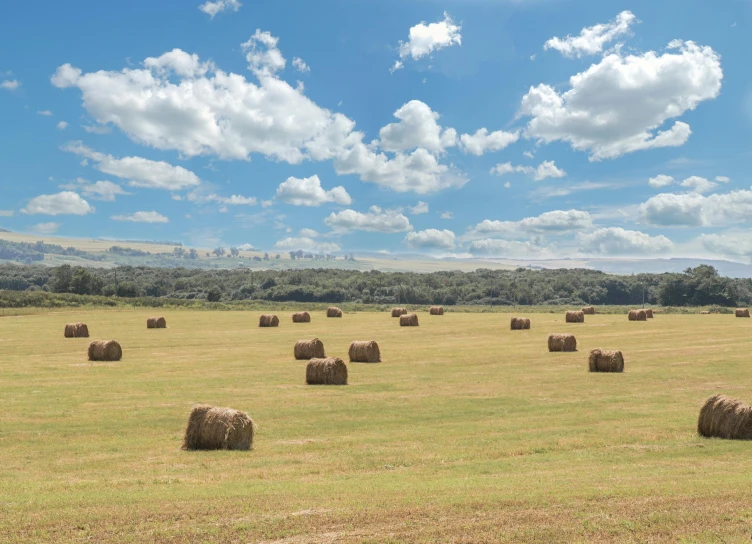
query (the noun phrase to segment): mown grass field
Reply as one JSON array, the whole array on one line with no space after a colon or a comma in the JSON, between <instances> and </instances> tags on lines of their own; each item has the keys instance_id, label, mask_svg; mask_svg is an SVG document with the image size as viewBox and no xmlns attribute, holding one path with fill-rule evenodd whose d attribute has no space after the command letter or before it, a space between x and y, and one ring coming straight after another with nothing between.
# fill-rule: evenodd
<instances>
[{"instance_id":1,"label":"mown grass field","mask_svg":"<svg viewBox=\"0 0 752 544\"><path fill-rule=\"evenodd\" d=\"M533 318L532 331L509 331L509 314L448 313L441 317L420 314L420 328L402 328L387 313L347 313L343 319L327 319L317 310L311 324L292 324L288 312L281 312L279 329L257 329L258 312L167 311L168 330L145 330L145 320L154 311L112 309L45 312L0 318L0 542L390 542L748 542L752 536L752 443L703 439L694 433L699 407L708 396L719 391L752 402L752 320L725 315L660 315L648 322L628 322L625 315L586 316L586 324L564 324L562 314L517 313ZM252 452L185 452L179 450L189 411L199 401L247 411L259 426ZM324 341L328 354L345 357L351 340L378 340L382 350L382 364L349 364L350 386L334 387L304 386L305 363L291 358L295 340L317 337ZM74 320L88 323L93 339L118 339L125 353L122 362L90 364L86 359L87 339L63 339L63 324ZM595 347L623 350L626 362L624 374L588 374L587 353ZM580 352L551 354L545 349L548 332L576 333Z\"/></svg>"}]
</instances>

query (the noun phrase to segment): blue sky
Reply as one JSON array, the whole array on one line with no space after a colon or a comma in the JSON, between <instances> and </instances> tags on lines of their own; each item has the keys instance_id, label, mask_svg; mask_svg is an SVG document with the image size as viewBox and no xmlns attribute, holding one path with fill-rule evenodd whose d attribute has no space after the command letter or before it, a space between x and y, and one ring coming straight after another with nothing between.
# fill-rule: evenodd
<instances>
[{"instance_id":1,"label":"blue sky","mask_svg":"<svg viewBox=\"0 0 752 544\"><path fill-rule=\"evenodd\" d=\"M253 1L160 2L135 0L127 4L92 1L15 3L0 23L0 225L13 231L72 236L175 240L202 247L250 245L263 250L376 251L529 258L584 256L694 256L748 261L752 252L752 190L748 173L752 149L752 77L747 56L752 44L752 4L748 0L631 2L545 0Z\"/></svg>"}]
</instances>

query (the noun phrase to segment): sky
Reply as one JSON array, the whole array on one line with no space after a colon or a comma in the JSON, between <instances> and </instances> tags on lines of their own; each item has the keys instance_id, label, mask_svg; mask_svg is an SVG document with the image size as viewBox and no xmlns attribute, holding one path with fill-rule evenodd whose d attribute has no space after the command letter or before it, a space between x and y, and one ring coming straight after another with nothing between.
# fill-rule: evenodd
<instances>
[{"instance_id":1,"label":"sky","mask_svg":"<svg viewBox=\"0 0 752 544\"><path fill-rule=\"evenodd\" d=\"M0 227L19 232L76 237L178 241L197 247L240 247L279 251L419 253L429 255L539 259L577 257L697 257L749 262L752 255L752 75L748 57L752 44L752 1L681 0L605 2L601 0L290 0L132 1L125 3L90 0L63 2L13 2L0 23Z\"/></svg>"}]
</instances>

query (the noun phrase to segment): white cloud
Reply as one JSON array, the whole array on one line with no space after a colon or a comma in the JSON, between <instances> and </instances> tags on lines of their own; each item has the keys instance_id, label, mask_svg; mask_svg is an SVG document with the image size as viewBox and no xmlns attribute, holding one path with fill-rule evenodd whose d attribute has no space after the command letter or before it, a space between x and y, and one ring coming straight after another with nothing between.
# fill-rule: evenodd
<instances>
[{"instance_id":1,"label":"white cloud","mask_svg":"<svg viewBox=\"0 0 752 544\"><path fill-rule=\"evenodd\" d=\"M410 231L412 228L408 218L402 214L392 210L383 210L376 206L372 206L367 214L355 211L351 209L347 209L337 213L331 213L324 221L325 224L333 229L338 231L361 230L370 232L393 233Z\"/></svg>"},{"instance_id":2,"label":"white cloud","mask_svg":"<svg viewBox=\"0 0 752 544\"><path fill-rule=\"evenodd\" d=\"M399 52L400 58L393 67L392 71L402 68L406 59L418 60L436 51L456 44L461 46L461 26L455 23L446 12L442 21L429 24L422 22L412 27L409 32L409 38L407 42L400 42Z\"/></svg>"},{"instance_id":3,"label":"white cloud","mask_svg":"<svg viewBox=\"0 0 752 544\"><path fill-rule=\"evenodd\" d=\"M211 194L206 197L207 201L217 202L224 205L231 205L235 206L242 205L246 205L255 206L257 203L257 199L254 197L249 197L238 195L233 195L229 197L223 197L219 195L215 194Z\"/></svg>"},{"instance_id":4,"label":"white cloud","mask_svg":"<svg viewBox=\"0 0 752 544\"><path fill-rule=\"evenodd\" d=\"M567 211L559 210L546 212L538 216L530 217L517 221L484 220L468 230L470 235L503 234L514 237L520 237L532 234L555 234L588 229L592 227L592 217L588 212L572 209Z\"/></svg>"},{"instance_id":5,"label":"white cloud","mask_svg":"<svg viewBox=\"0 0 752 544\"><path fill-rule=\"evenodd\" d=\"M711 191L718 186L718 183L709 180L699 176L692 176L682 181L680 185L690 189L694 192L700 194L706 193Z\"/></svg>"},{"instance_id":6,"label":"white cloud","mask_svg":"<svg viewBox=\"0 0 752 544\"><path fill-rule=\"evenodd\" d=\"M316 238L321 235L320 234L319 232L313 229L307 228L302 228L304 229L300 229L299 233L301 237L310 238Z\"/></svg>"},{"instance_id":7,"label":"white cloud","mask_svg":"<svg viewBox=\"0 0 752 544\"><path fill-rule=\"evenodd\" d=\"M529 151L525 151L523 154L526 158L533 159L535 155L534 154L533 152Z\"/></svg>"},{"instance_id":8,"label":"white cloud","mask_svg":"<svg viewBox=\"0 0 752 544\"><path fill-rule=\"evenodd\" d=\"M298 71L302 73L310 73L310 67L302 59L298 57L294 57L292 63L293 67Z\"/></svg>"},{"instance_id":9,"label":"white cloud","mask_svg":"<svg viewBox=\"0 0 752 544\"><path fill-rule=\"evenodd\" d=\"M510 162L498 164L490 170L491 174L499 176L514 172L523 173L530 177L536 181L540 181L549 178L560 178L566 176L566 172L556 166L554 161L543 161L538 167L524 166L513 166Z\"/></svg>"},{"instance_id":10,"label":"white cloud","mask_svg":"<svg viewBox=\"0 0 752 544\"><path fill-rule=\"evenodd\" d=\"M731 180L729 177L725 176L716 176L715 179L716 182L725 183L727 183L731 181Z\"/></svg>"},{"instance_id":11,"label":"white cloud","mask_svg":"<svg viewBox=\"0 0 752 544\"><path fill-rule=\"evenodd\" d=\"M59 130L64 130L68 127L68 123L65 121L59 121L56 126Z\"/></svg>"},{"instance_id":12,"label":"white cloud","mask_svg":"<svg viewBox=\"0 0 752 544\"><path fill-rule=\"evenodd\" d=\"M91 133L101 135L110 133L111 131L110 127L105 125L82 125L82 127L87 133Z\"/></svg>"},{"instance_id":13,"label":"white cloud","mask_svg":"<svg viewBox=\"0 0 752 544\"><path fill-rule=\"evenodd\" d=\"M416 205L408 208L408 212L412 215L419 215L424 214L429 212L429 205L425 202L419 201Z\"/></svg>"},{"instance_id":14,"label":"white cloud","mask_svg":"<svg viewBox=\"0 0 752 544\"><path fill-rule=\"evenodd\" d=\"M64 189L79 191L85 196L104 201L115 201L116 196L121 195L129 195L119 185L109 181L98 181L94 183L89 183L86 179L79 178L73 183L59 186Z\"/></svg>"},{"instance_id":15,"label":"white cloud","mask_svg":"<svg viewBox=\"0 0 752 544\"><path fill-rule=\"evenodd\" d=\"M35 232L41 234L52 234L56 233L59 229L61 225L60 223L52 222L42 223L32 226L31 229Z\"/></svg>"},{"instance_id":16,"label":"white cloud","mask_svg":"<svg viewBox=\"0 0 752 544\"><path fill-rule=\"evenodd\" d=\"M352 203L352 199L343 186L339 186L327 191L322 188L320 180L317 174L313 176L301 179L293 177L289 177L286 181L281 183L277 189L275 198L286 203L297 206L302 206L317 207L327 203L334 203L342 205L348 205Z\"/></svg>"},{"instance_id":17,"label":"white cloud","mask_svg":"<svg viewBox=\"0 0 752 544\"><path fill-rule=\"evenodd\" d=\"M0 209L0 217L13 217L15 213L14 210L6 210Z\"/></svg>"},{"instance_id":18,"label":"white cloud","mask_svg":"<svg viewBox=\"0 0 752 544\"><path fill-rule=\"evenodd\" d=\"M499 151L516 142L520 136L520 131L511 132L495 131L490 134L486 128L480 128L474 135L466 134L462 134L460 140L463 151L473 155L480 156L487 152Z\"/></svg>"},{"instance_id":19,"label":"white cloud","mask_svg":"<svg viewBox=\"0 0 752 544\"><path fill-rule=\"evenodd\" d=\"M253 36L246 42L240 45L246 55L249 69L260 78L273 76L277 72L284 69L286 65L286 60L278 48L278 38L271 35L271 33L257 29Z\"/></svg>"},{"instance_id":20,"label":"white cloud","mask_svg":"<svg viewBox=\"0 0 752 544\"><path fill-rule=\"evenodd\" d=\"M447 219L447 220L455 218L454 217L454 213L450 211L445 211L447 212L443 212L440 216L441 219Z\"/></svg>"},{"instance_id":21,"label":"white cloud","mask_svg":"<svg viewBox=\"0 0 752 544\"><path fill-rule=\"evenodd\" d=\"M1 82L0 83L0 88L12 91L18 89L21 85L20 81L14 80L5 80Z\"/></svg>"},{"instance_id":22,"label":"white cloud","mask_svg":"<svg viewBox=\"0 0 752 544\"><path fill-rule=\"evenodd\" d=\"M165 223L169 222L169 219L163 215L155 211L139 211L129 215L120 215L112 216L111 219L118 221L124 221L148 223Z\"/></svg>"},{"instance_id":23,"label":"white cloud","mask_svg":"<svg viewBox=\"0 0 752 544\"><path fill-rule=\"evenodd\" d=\"M412 232L408 232L404 240L407 245L412 248L454 249L456 237L454 233L449 230L427 229L427 230Z\"/></svg>"},{"instance_id":24,"label":"white cloud","mask_svg":"<svg viewBox=\"0 0 752 544\"><path fill-rule=\"evenodd\" d=\"M648 181L650 186L657 189L671 185L675 182L674 178L671 176L661 174L651 178L650 177Z\"/></svg>"},{"instance_id":25,"label":"white cloud","mask_svg":"<svg viewBox=\"0 0 752 544\"><path fill-rule=\"evenodd\" d=\"M237 12L242 5L238 0L217 0L213 1L209 0L203 4L199 5L198 9L207 14L213 19L219 12L228 11Z\"/></svg>"},{"instance_id":26,"label":"white cloud","mask_svg":"<svg viewBox=\"0 0 752 544\"><path fill-rule=\"evenodd\" d=\"M636 17L629 11L623 11L617 15L616 19L606 24L600 24L590 27L585 27L577 37L569 35L565 38L552 37L544 45L544 50L553 49L557 50L567 57L575 57L580 58L584 55L594 55L602 52L605 45L622 36L629 34L631 25L637 21Z\"/></svg>"},{"instance_id":27,"label":"white cloud","mask_svg":"<svg viewBox=\"0 0 752 544\"><path fill-rule=\"evenodd\" d=\"M702 234L698 239L702 246L707 250L713 253L731 257L744 257L748 259L752 258L752 232L748 231L732 231L716 234Z\"/></svg>"},{"instance_id":28,"label":"white cloud","mask_svg":"<svg viewBox=\"0 0 752 544\"><path fill-rule=\"evenodd\" d=\"M678 194L663 193L655 196L640 205L638 209L640 220L644 223L661 226L719 226L737 223L748 223L752 221L752 190L741 190L728 193L705 196L696 193Z\"/></svg>"},{"instance_id":29,"label":"white cloud","mask_svg":"<svg viewBox=\"0 0 752 544\"><path fill-rule=\"evenodd\" d=\"M723 76L719 55L709 47L699 46L692 42L673 41L666 52L659 55L652 51L638 55L623 55L619 52L611 53L585 71L570 77L570 89L561 94L551 86L543 84L531 88L521 101L521 114L531 117L525 132L526 137L537 139L543 142L566 141L576 150L589 151L591 160L611 159L634 151L662 147L684 145L691 133L689 125L678 120L669 128L659 130L666 121L679 117L688 110L694 110L700 102L718 97Z\"/></svg>"},{"instance_id":30,"label":"white cloud","mask_svg":"<svg viewBox=\"0 0 752 544\"><path fill-rule=\"evenodd\" d=\"M238 245L238 249L246 251L251 251L255 250L255 247L249 243L245 243L239 246Z\"/></svg>"},{"instance_id":31,"label":"white cloud","mask_svg":"<svg viewBox=\"0 0 752 544\"><path fill-rule=\"evenodd\" d=\"M274 248L281 250L295 251L299 250L308 251L316 253L327 253L340 251L341 249L339 245L335 243L325 242L318 242L318 241L308 237L287 237L275 243Z\"/></svg>"},{"instance_id":32,"label":"white cloud","mask_svg":"<svg viewBox=\"0 0 752 544\"><path fill-rule=\"evenodd\" d=\"M271 206L273 205L273 201L271 200L262 200L261 203L262 208L266 208Z\"/></svg>"},{"instance_id":33,"label":"white cloud","mask_svg":"<svg viewBox=\"0 0 752 544\"><path fill-rule=\"evenodd\" d=\"M53 115L51 111L49 110L41 110L37 111L37 114L43 116L51 116Z\"/></svg>"},{"instance_id":34,"label":"white cloud","mask_svg":"<svg viewBox=\"0 0 752 544\"><path fill-rule=\"evenodd\" d=\"M70 191L64 191L59 193L50 195L41 195L31 199L24 209L20 210L26 214L65 215L85 215L94 212L94 208L77 193Z\"/></svg>"},{"instance_id":35,"label":"white cloud","mask_svg":"<svg viewBox=\"0 0 752 544\"><path fill-rule=\"evenodd\" d=\"M440 116L424 103L417 100L413 100L405 104L393 114L400 122L387 125L381 128L379 145L384 151L401 152L421 148L435 154L443 153L447 147L457 146L457 132L452 128L442 130L437 122Z\"/></svg>"},{"instance_id":36,"label":"white cloud","mask_svg":"<svg viewBox=\"0 0 752 544\"><path fill-rule=\"evenodd\" d=\"M553 253L552 248L539 245L532 241L513 241L498 239L485 238L471 242L469 246L469 251L472 255L479 256L504 257L509 258L531 258L542 259L552 257Z\"/></svg>"},{"instance_id":37,"label":"white cloud","mask_svg":"<svg viewBox=\"0 0 752 544\"><path fill-rule=\"evenodd\" d=\"M178 190L199 185L201 180L192 172L180 166L175 166L163 161L155 161L139 157L126 157L119 159L92 150L79 142L70 142L62 148L63 150L88 158L96 163L96 168L102 172L129 180L129 186L171 190Z\"/></svg>"},{"instance_id":38,"label":"white cloud","mask_svg":"<svg viewBox=\"0 0 752 544\"><path fill-rule=\"evenodd\" d=\"M608 255L649 255L668 252L674 246L673 242L664 236L651 236L638 231L627 230L617 227L602 228L589 233L584 233L579 235L580 248L582 252L589 254Z\"/></svg>"}]
</instances>

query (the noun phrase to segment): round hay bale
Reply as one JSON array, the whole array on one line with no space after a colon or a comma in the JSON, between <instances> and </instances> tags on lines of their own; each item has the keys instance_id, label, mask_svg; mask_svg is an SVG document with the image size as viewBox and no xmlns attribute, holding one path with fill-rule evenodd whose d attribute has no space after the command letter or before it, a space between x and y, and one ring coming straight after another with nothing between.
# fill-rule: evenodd
<instances>
[{"instance_id":1,"label":"round hay bale","mask_svg":"<svg viewBox=\"0 0 752 544\"><path fill-rule=\"evenodd\" d=\"M549 352L572 352L577 351L577 342L575 336L571 334L551 334L548 338L548 344Z\"/></svg>"},{"instance_id":2,"label":"round hay bale","mask_svg":"<svg viewBox=\"0 0 752 544\"><path fill-rule=\"evenodd\" d=\"M311 318L309 313L304 311L305 312L299 312L292 314L292 319L293 323L309 323L311 322Z\"/></svg>"},{"instance_id":3,"label":"round hay bale","mask_svg":"<svg viewBox=\"0 0 752 544\"><path fill-rule=\"evenodd\" d=\"M190 413L181 450L248 450L252 449L254 434L257 427L247 413L228 408L221 408L208 405L196 405Z\"/></svg>"},{"instance_id":4,"label":"round hay bale","mask_svg":"<svg viewBox=\"0 0 752 544\"><path fill-rule=\"evenodd\" d=\"M444 310L442 306L431 306L429 310L430 315L437 315L439 316L444 315Z\"/></svg>"},{"instance_id":5,"label":"round hay bale","mask_svg":"<svg viewBox=\"0 0 752 544\"><path fill-rule=\"evenodd\" d=\"M327 317L330 318L340 318L344 315L343 314L342 310L336 307L329 307L327 310Z\"/></svg>"},{"instance_id":6,"label":"round hay bale","mask_svg":"<svg viewBox=\"0 0 752 544\"><path fill-rule=\"evenodd\" d=\"M628 315L629 321L647 321L647 312L644 310L631 310Z\"/></svg>"},{"instance_id":7,"label":"round hay bale","mask_svg":"<svg viewBox=\"0 0 752 544\"><path fill-rule=\"evenodd\" d=\"M622 351L611 351L599 349L591 350L589 357L589 372L623 372L624 366L624 361Z\"/></svg>"},{"instance_id":8,"label":"round hay bale","mask_svg":"<svg viewBox=\"0 0 752 544\"><path fill-rule=\"evenodd\" d=\"M650 319L654 318L653 310L651 309L647 309L645 310L646 314L646 318L648 319Z\"/></svg>"},{"instance_id":9,"label":"round hay bale","mask_svg":"<svg viewBox=\"0 0 752 544\"><path fill-rule=\"evenodd\" d=\"M417 314L407 314L400 316L400 327L411 326L419 326L418 318Z\"/></svg>"},{"instance_id":10,"label":"round hay bale","mask_svg":"<svg viewBox=\"0 0 752 544\"><path fill-rule=\"evenodd\" d=\"M348 372L347 367L343 360L339 358L313 358L308 363L306 370L306 383L309 385L347 385Z\"/></svg>"},{"instance_id":11,"label":"round hay bale","mask_svg":"<svg viewBox=\"0 0 752 544\"><path fill-rule=\"evenodd\" d=\"M567 311L565 319L567 323L584 323L585 319L584 315L586 315L581 311Z\"/></svg>"},{"instance_id":12,"label":"round hay bale","mask_svg":"<svg viewBox=\"0 0 752 544\"><path fill-rule=\"evenodd\" d=\"M107 341L93 341L89 344L88 353L88 357L90 361L119 361L122 357L122 349L119 343L113 340Z\"/></svg>"},{"instance_id":13,"label":"round hay bale","mask_svg":"<svg viewBox=\"0 0 752 544\"><path fill-rule=\"evenodd\" d=\"M529 318L516 317L512 317L510 326L512 330L526 330L530 329L531 322Z\"/></svg>"},{"instance_id":14,"label":"round hay bale","mask_svg":"<svg viewBox=\"0 0 752 544\"><path fill-rule=\"evenodd\" d=\"M586 315L595 315L595 308L592 306L589 306L581 308L581 311Z\"/></svg>"},{"instance_id":15,"label":"round hay bale","mask_svg":"<svg viewBox=\"0 0 752 544\"><path fill-rule=\"evenodd\" d=\"M65 324L64 335L65 338L89 338L89 331L87 325L79 322L77 323Z\"/></svg>"},{"instance_id":16,"label":"round hay bale","mask_svg":"<svg viewBox=\"0 0 752 544\"><path fill-rule=\"evenodd\" d=\"M748 318L750 317L750 313L749 309L736 309L735 314L736 318Z\"/></svg>"},{"instance_id":17,"label":"round hay bale","mask_svg":"<svg viewBox=\"0 0 752 544\"><path fill-rule=\"evenodd\" d=\"M351 343L349 350L349 354L350 362L369 363L377 363L381 362L379 345L374 341L356 341Z\"/></svg>"},{"instance_id":18,"label":"round hay bale","mask_svg":"<svg viewBox=\"0 0 752 544\"><path fill-rule=\"evenodd\" d=\"M164 317L151 317L147 319L147 328L150 329L166 328L166 321Z\"/></svg>"},{"instance_id":19,"label":"round hay bale","mask_svg":"<svg viewBox=\"0 0 752 544\"><path fill-rule=\"evenodd\" d=\"M752 406L721 394L716 394L707 399L700 411L697 431L699 435L706 437L712 437L728 439L738 439L747 440L752 439Z\"/></svg>"},{"instance_id":20,"label":"round hay bale","mask_svg":"<svg viewBox=\"0 0 752 544\"><path fill-rule=\"evenodd\" d=\"M700 315L709 315L712 313L709 311L702 311L701 310Z\"/></svg>"},{"instance_id":21,"label":"round hay bale","mask_svg":"<svg viewBox=\"0 0 752 544\"><path fill-rule=\"evenodd\" d=\"M408 312L406 308L393 308L391 312L391 317L395 318L399 318L402 315L406 315Z\"/></svg>"},{"instance_id":22,"label":"round hay bale","mask_svg":"<svg viewBox=\"0 0 752 544\"><path fill-rule=\"evenodd\" d=\"M300 340L296 342L294 349L294 355L296 360L309 360L313 358L325 358L326 356L324 345L318 338L311 340Z\"/></svg>"},{"instance_id":23,"label":"round hay bale","mask_svg":"<svg viewBox=\"0 0 752 544\"><path fill-rule=\"evenodd\" d=\"M262 314L259 319L259 327L278 327L279 323L279 318L275 315Z\"/></svg>"}]
</instances>

